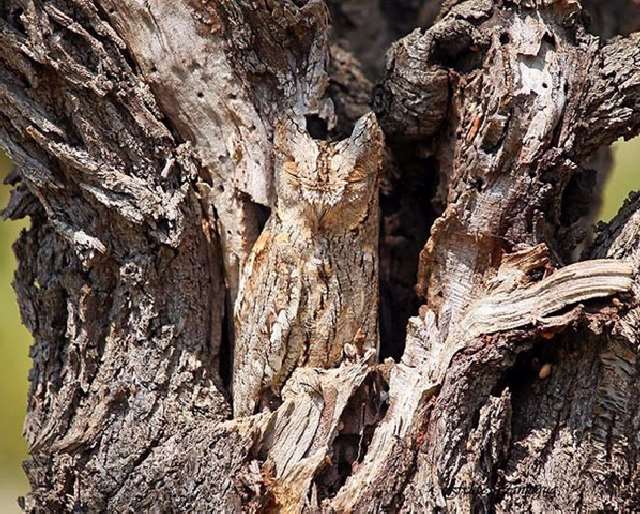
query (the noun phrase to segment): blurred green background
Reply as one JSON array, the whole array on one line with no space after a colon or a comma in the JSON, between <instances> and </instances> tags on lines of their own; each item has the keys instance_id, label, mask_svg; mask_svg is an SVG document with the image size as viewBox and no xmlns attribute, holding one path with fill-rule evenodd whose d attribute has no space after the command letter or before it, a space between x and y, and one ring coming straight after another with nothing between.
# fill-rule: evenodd
<instances>
[{"instance_id":1,"label":"blurred green background","mask_svg":"<svg viewBox=\"0 0 640 514\"><path fill-rule=\"evenodd\" d=\"M26 454L26 445L22 438L22 423L26 409L27 373L29 368L28 351L30 340L30 334L21 324L17 305L11 283L16 265L11 246L21 230L29 225L27 220L15 221L1 221L0 222L0 401L2 405L0 415L0 513L20 512L15 499L27 491L27 482L20 465ZM11 163L0 147L0 181L4 180L11 167ZM10 188L2 184L0 188L0 209L6 205Z\"/></svg>"},{"instance_id":2,"label":"blurred green background","mask_svg":"<svg viewBox=\"0 0 640 514\"><path fill-rule=\"evenodd\" d=\"M26 446L22 438L22 422L26 409L27 373L29 368L28 351L31 337L20 323L19 314L11 284L13 273L16 265L11 246L20 231L27 226L28 221L0 221L0 401L2 401L2 411L0 417L0 513L19 512L16 502L16 496L26 493L27 483L21 468L21 461L26 457ZM640 188L640 175L636 166L640 159L640 138L629 142L619 142L614 146L616 161L614 170L605 188L603 207L599 218L607 220L614 216L629 192ZM10 162L0 149L0 179L4 179L11 167ZM9 194L9 187L2 184L0 188L0 206L5 207Z\"/></svg>"},{"instance_id":3,"label":"blurred green background","mask_svg":"<svg viewBox=\"0 0 640 514\"><path fill-rule=\"evenodd\" d=\"M605 186L602 206L600 216L600 220L607 221L616 215L623 202L627 197L630 192L640 190L640 137L627 142L621 141L614 145L614 151L615 161L614 168Z\"/></svg>"}]
</instances>

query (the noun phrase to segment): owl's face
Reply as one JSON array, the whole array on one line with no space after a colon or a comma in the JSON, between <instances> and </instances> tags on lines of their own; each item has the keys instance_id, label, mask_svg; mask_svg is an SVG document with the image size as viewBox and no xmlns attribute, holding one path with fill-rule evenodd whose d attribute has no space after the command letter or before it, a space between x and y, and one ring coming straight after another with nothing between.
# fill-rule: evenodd
<instances>
[{"instance_id":1,"label":"owl's face","mask_svg":"<svg viewBox=\"0 0 640 514\"><path fill-rule=\"evenodd\" d=\"M313 140L308 132L291 121L279 125L276 134L276 179L278 198L277 209L281 219L285 218L312 223L319 229L352 228L363 221L376 197L383 142L383 135L374 114L368 114L359 119L350 138L336 143Z\"/></svg>"}]
</instances>

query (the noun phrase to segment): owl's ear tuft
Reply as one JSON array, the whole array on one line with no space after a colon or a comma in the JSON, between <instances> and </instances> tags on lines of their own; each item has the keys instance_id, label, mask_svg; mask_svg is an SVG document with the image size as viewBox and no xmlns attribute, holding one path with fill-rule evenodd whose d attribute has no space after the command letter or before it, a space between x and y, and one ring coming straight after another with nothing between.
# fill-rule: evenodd
<instances>
[{"instance_id":1,"label":"owl's ear tuft","mask_svg":"<svg viewBox=\"0 0 640 514\"><path fill-rule=\"evenodd\" d=\"M371 112L360 117L356 123L349 139L350 143L360 143L364 145L368 145L381 146L384 140L384 135L375 114Z\"/></svg>"},{"instance_id":2,"label":"owl's ear tuft","mask_svg":"<svg viewBox=\"0 0 640 514\"><path fill-rule=\"evenodd\" d=\"M349 139L343 142L345 146L342 150L343 157L353 163L353 168L365 173L366 175L377 173L379 169L384 146L384 135L382 130L374 113L369 113L359 118Z\"/></svg>"},{"instance_id":3,"label":"owl's ear tuft","mask_svg":"<svg viewBox=\"0 0 640 514\"><path fill-rule=\"evenodd\" d=\"M304 118L283 117L275 123L274 140L274 147L276 156L287 156L288 161L292 159L298 161L303 156L310 153L317 154L317 145L312 137L308 133Z\"/></svg>"}]
</instances>

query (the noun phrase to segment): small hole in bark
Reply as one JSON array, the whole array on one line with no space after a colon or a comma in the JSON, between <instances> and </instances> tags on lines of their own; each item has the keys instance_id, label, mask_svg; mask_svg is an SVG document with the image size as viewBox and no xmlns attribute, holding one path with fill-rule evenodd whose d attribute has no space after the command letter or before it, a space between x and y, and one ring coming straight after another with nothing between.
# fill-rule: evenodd
<instances>
[{"instance_id":1,"label":"small hole in bark","mask_svg":"<svg viewBox=\"0 0 640 514\"><path fill-rule=\"evenodd\" d=\"M527 275L531 281L536 282L537 282L543 279L545 271L545 267L539 267L541 268L537 268L527 271Z\"/></svg>"},{"instance_id":2,"label":"small hole in bark","mask_svg":"<svg viewBox=\"0 0 640 514\"><path fill-rule=\"evenodd\" d=\"M473 186L476 191L481 192L483 187L484 187L484 180L480 177L473 177L471 181L471 185Z\"/></svg>"},{"instance_id":3,"label":"small hole in bark","mask_svg":"<svg viewBox=\"0 0 640 514\"><path fill-rule=\"evenodd\" d=\"M543 82L542 85L543 88L548 88L548 86L546 82Z\"/></svg>"},{"instance_id":4,"label":"small hole in bark","mask_svg":"<svg viewBox=\"0 0 640 514\"><path fill-rule=\"evenodd\" d=\"M499 382L494 389L493 394L498 395L507 387L512 392L514 400L519 395L524 394L535 383L539 380L539 374L541 369L545 364L557 362L557 351L556 346L558 342L551 339L540 339L535 342L531 348L518 354L514 363L504 374L502 381Z\"/></svg>"},{"instance_id":5,"label":"small hole in bark","mask_svg":"<svg viewBox=\"0 0 640 514\"><path fill-rule=\"evenodd\" d=\"M549 45L550 45L552 49L556 49L556 42L555 38L552 33L546 32L545 32L543 36L542 41L545 42Z\"/></svg>"},{"instance_id":6,"label":"small hole in bark","mask_svg":"<svg viewBox=\"0 0 640 514\"><path fill-rule=\"evenodd\" d=\"M504 32L500 34L499 39L500 43L504 45L508 44L510 41L510 37L508 33L506 32Z\"/></svg>"},{"instance_id":7,"label":"small hole in bark","mask_svg":"<svg viewBox=\"0 0 640 514\"><path fill-rule=\"evenodd\" d=\"M203 92L199 91L198 93L197 91L197 97L199 98L203 98L204 95Z\"/></svg>"},{"instance_id":8,"label":"small hole in bark","mask_svg":"<svg viewBox=\"0 0 640 514\"><path fill-rule=\"evenodd\" d=\"M328 136L328 126L326 120L325 120L316 114L313 114L305 116L306 120L307 130L312 138L316 140L327 140Z\"/></svg>"},{"instance_id":9,"label":"small hole in bark","mask_svg":"<svg viewBox=\"0 0 640 514\"><path fill-rule=\"evenodd\" d=\"M160 218L157 223L158 229L159 232L166 235L169 235L171 230L172 224L170 221L164 218Z\"/></svg>"},{"instance_id":10,"label":"small hole in bark","mask_svg":"<svg viewBox=\"0 0 640 514\"><path fill-rule=\"evenodd\" d=\"M279 394L275 394L270 388L266 388L261 390L259 394L259 401L258 405L257 412L266 412L264 411L274 412L281 406L283 402L281 397Z\"/></svg>"}]
</instances>

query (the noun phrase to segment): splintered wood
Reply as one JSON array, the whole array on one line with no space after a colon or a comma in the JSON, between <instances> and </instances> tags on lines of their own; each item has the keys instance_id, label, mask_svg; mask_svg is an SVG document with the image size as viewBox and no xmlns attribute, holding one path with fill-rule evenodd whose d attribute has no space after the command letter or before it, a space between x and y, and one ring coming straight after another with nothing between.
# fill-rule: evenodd
<instances>
[{"instance_id":1,"label":"splintered wood","mask_svg":"<svg viewBox=\"0 0 640 514\"><path fill-rule=\"evenodd\" d=\"M467 312L462 323L467 337L471 339L478 336L516 328L527 325L544 325L547 317L583 301L610 296L619 293L630 292L633 282L633 266L627 262L612 260L593 260L576 263L557 270L548 277L526 288L485 296L473 304Z\"/></svg>"}]
</instances>

